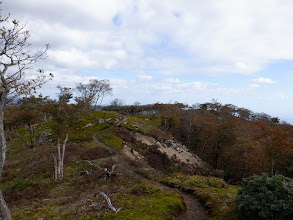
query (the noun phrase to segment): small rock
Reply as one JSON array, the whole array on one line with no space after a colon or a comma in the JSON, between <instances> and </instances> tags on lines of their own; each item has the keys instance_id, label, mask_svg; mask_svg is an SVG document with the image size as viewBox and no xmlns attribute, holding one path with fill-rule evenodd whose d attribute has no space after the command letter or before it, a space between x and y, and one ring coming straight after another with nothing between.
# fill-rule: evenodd
<instances>
[{"instance_id":1,"label":"small rock","mask_svg":"<svg viewBox=\"0 0 293 220\"><path fill-rule=\"evenodd\" d=\"M89 123L85 125L84 128L90 127L95 125L93 123Z\"/></svg>"},{"instance_id":2,"label":"small rock","mask_svg":"<svg viewBox=\"0 0 293 220\"><path fill-rule=\"evenodd\" d=\"M156 148L157 146L158 148L162 147L161 143L160 142L156 142L155 146L156 144Z\"/></svg>"},{"instance_id":3,"label":"small rock","mask_svg":"<svg viewBox=\"0 0 293 220\"><path fill-rule=\"evenodd\" d=\"M158 141L162 143L163 141L164 140L160 137L158 137Z\"/></svg>"},{"instance_id":4,"label":"small rock","mask_svg":"<svg viewBox=\"0 0 293 220\"><path fill-rule=\"evenodd\" d=\"M104 123L106 121L103 119L98 119L99 124Z\"/></svg>"},{"instance_id":5,"label":"small rock","mask_svg":"<svg viewBox=\"0 0 293 220\"><path fill-rule=\"evenodd\" d=\"M165 142L168 147L171 147L173 143L173 141L171 140L166 140Z\"/></svg>"}]
</instances>

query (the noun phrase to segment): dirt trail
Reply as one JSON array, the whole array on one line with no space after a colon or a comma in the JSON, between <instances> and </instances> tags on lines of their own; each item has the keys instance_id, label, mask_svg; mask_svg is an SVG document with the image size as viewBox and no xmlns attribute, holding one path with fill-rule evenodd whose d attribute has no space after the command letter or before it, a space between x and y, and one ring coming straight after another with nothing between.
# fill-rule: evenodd
<instances>
[{"instance_id":1,"label":"dirt trail","mask_svg":"<svg viewBox=\"0 0 293 220\"><path fill-rule=\"evenodd\" d=\"M177 217L176 220L203 220L207 218L208 216L208 214L206 210L203 206L197 199L194 195L186 193L186 192L179 191L179 193L183 198L186 205L186 212Z\"/></svg>"},{"instance_id":2,"label":"dirt trail","mask_svg":"<svg viewBox=\"0 0 293 220\"><path fill-rule=\"evenodd\" d=\"M176 190L182 197L183 198L186 205L186 212L183 213L174 219L178 220L203 220L207 218L208 216L207 210L204 207L198 200L194 195L172 188L165 186L163 187L168 188L171 190ZM135 176L139 176L130 166L125 160L126 158L120 153L119 153L115 155L115 156L117 160L120 164L120 166L123 166L130 174ZM109 150L113 150L105 144L98 138L98 133L100 132L96 132L93 136L93 140L98 143L99 143L99 145ZM124 118L124 120L120 121L119 124L120 124L124 123L127 119L128 118ZM144 140L149 142L149 139Z\"/></svg>"}]
</instances>

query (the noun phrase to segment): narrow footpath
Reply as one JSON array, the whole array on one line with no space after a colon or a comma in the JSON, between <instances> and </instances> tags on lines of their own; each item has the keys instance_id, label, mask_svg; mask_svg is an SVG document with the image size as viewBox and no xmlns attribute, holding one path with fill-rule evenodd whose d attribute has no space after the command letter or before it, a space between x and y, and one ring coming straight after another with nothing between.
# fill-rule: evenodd
<instances>
[{"instance_id":1,"label":"narrow footpath","mask_svg":"<svg viewBox=\"0 0 293 220\"><path fill-rule=\"evenodd\" d=\"M179 193L183 198L186 205L186 212L177 217L176 220L203 220L207 218L208 216L208 214L206 210L203 205L199 202L197 198L193 195L185 192L179 191Z\"/></svg>"}]
</instances>

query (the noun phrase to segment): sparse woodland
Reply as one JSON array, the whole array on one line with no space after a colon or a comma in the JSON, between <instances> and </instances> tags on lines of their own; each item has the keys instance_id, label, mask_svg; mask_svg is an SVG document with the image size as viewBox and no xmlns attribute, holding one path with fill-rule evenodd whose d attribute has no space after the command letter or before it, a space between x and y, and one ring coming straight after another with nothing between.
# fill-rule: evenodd
<instances>
[{"instance_id":1,"label":"sparse woodland","mask_svg":"<svg viewBox=\"0 0 293 220\"><path fill-rule=\"evenodd\" d=\"M292 202L293 198L293 126L282 122L276 117L272 117L264 113L257 113L229 104L224 105L215 100L206 103L189 106L181 103L167 104L161 103L125 106L121 100L115 98L109 106L101 106L104 97L111 94L112 88L109 80L92 80L87 83L78 83L75 88L58 86L57 100L34 93L38 88L49 80L52 75L45 77L43 69L38 72L38 77L30 79L25 77L25 72L40 59L45 58L48 47L31 55L27 41L29 34L17 21L11 21L9 17L1 17L0 21L3 25L0 38L0 127L1 151L0 182L1 186L0 207L2 219L169 219L175 219L191 211L184 193L195 194L202 206L201 218L220 219L243 219L242 211L259 215L257 219L269 219L273 216L279 216L279 219L291 219L293 212ZM274 179L279 184L273 184L281 193L274 200L282 200L284 204L272 214L266 211L264 216L260 210L246 211L245 204L247 197L237 197L241 202L238 209L235 199L242 183L243 178L248 178L243 183L271 184ZM251 179L253 175L263 175L259 180ZM277 215L281 208L286 211L282 215ZM250 188L241 190L241 193L250 192ZM266 190L262 195L268 195Z\"/></svg>"},{"instance_id":2,"label":"sparse woodland","mask_svg":"<svg viewBox=\"0 0 293 220\"><path fill-rule=\"evenodd\" d=\"M132 106L109 106L96 111L94 106L81 108L67 101L75 97L70 91L60 87L59 100L52 100L48 97L29 96L10 104L5 113L5 130L9 145L7 161L4 170L2 188L6 199L16 219L37 219L41 217L55 219L108 219L125 219L134 213L133 219L143 219L142 216L160 215L158 219L167 219L184 212L183 202L175 191L176 187L195 192L212 217L219 219L238 219L235 198L242 179L256 174L267 173L271 175L281 174L292 178L292 126L264 114L251 113L244 118L237 112L238 108L234 106L233 111L218 103L218 109L211 109L215 102L189 107L179 103L173 104L160 104ZM181 156L185 151L199 156L203 164L192 164L182 161ZM171 156L161 151L159 146L170 150ZM158 210L146 207L148 203L157 205ZM165 203L166 199L169 204L175 204L169 210ZM166 190L163 186L172 187ZM104 197L101 193L105 194L109 200ZM178 155L172 155L176 150ZM209 106L205 110L202 106ZM168 210L164 213L161 209ZM140 136L147 139L139 139Z\"/></svg>"}]
</instances>

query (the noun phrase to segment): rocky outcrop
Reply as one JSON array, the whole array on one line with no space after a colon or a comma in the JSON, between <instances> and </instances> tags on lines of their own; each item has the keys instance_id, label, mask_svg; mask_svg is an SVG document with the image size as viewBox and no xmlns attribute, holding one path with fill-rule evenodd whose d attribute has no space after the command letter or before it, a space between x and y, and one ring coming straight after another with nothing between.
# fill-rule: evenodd
<instances>
[{"instance_id":1,"label":"rocky outcrop","mask_svg":"<svg viewBox=\"0 0 293 220\"><path fill-rule=\"evenodd\" d=\"M160 152L165 153L171 159L175 159L174 158L182 163L188 164L189 165L195 168L198 172L197 174L206 175L208 175L212 173L212 171L208 164L201 160L197 155L193 154L188 150L186 146L172 139L164 140L162 138L158 138L157 140L152 137L148 136L138 133L136 133L135 136L136 140L141 142L150 146L155 146Z\"/></svg>"}]
</instances>

